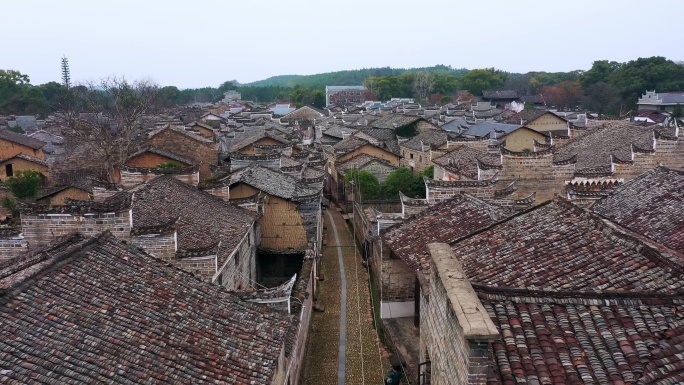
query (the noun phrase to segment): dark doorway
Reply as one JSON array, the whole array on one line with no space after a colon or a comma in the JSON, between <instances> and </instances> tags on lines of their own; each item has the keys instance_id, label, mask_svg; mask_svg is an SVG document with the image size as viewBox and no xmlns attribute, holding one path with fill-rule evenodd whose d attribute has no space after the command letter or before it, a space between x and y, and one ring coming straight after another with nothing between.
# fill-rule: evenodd
<instances>
[{"instance_id":1,"label":"dark doorway","mask_svg":"<svg viewBox=\"0 0 684 385\"><path fill-rule=\"evenodd\" d=\"M304 253L283 254L259 253L257 256L257 281L262 285L268 287L274 287L282 284L289 280L294 275L299 273L302 268Z\"/></svg>"},{"instance_id":2,"label":"dark doorway","mask_svg":"<svg viewBox=\"0 0 684 385\"><path fill-rule=\"evenodd\" d=\"M5 165L6 172L6 176L8 177L12 177L13 175L13 165L10 163Z\"/></svg>"}]
</instances>

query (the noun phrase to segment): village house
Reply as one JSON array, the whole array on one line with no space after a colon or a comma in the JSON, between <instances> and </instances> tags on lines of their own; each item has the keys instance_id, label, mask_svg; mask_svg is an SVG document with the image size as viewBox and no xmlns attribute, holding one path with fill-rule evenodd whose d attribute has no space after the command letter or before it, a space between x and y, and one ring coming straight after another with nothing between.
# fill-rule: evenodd
<instances>
[{"instance_id":1,"label":"village house","mask_svg":"<svg viewBox=\"0 0 684 385\"><path fill-rule=\"evenodd\" d=\"M343 180L340 180L337 165L361 155L368 155L384 161L396 167L400 166L400 156L386 148L379 147L366 140L354 135L353 135L332 146L327 146L323 148L326 164L325 173L326 171L325 192L333 199L339 202L346 201L345 185Z\"/></svg>"},{"instance_id":2,"label":"village house","mask_svg":"<svg viewBox=\"0 0 684 385\"><path fill-rule=\"evenodd\" d=\"M65 155L65 142L63 137L54 133L44 130L39 130L27 136L39 140L46 144L41 148L45 156L45 161L51 166L55 161L63 159Z\"/></svg>"},{"instance_id":3,"label":"village house","mask_svg":"<svg viewBox=\"0 0 684 385\"><path fill-rule=\"evenodd\" d=\"M410 169L412 173L417 174L421 172L433 164L431 161L433 156L440 156L447 148L448 142L451 134L446 131L438 129L423 129L415 136L399 144L401 155L401 165Z\"/></svg>"},{"instance_id":4,"label":"village house","mask_svg":"<svg viewBox=\"0 0 684 385\"><path fill-rule=\"evenodd\" d=\"M23 239L28 245L29 251L45 246L59 236L79 232L89 236L108 229L116 236L144 249L152 255L209 281L231 288L250 288L256 277L256 252L260 236L256 214L233 205L169 176L160 176L131 189L117 192L105 199L81 201L65 199L64 205L58 206L50 205L51 201L28 204L20 206Z\"/></svg>"},{"instance_id":5,"label":"village house","mask_svg":"<svg viewBox=\"0 0 684 385\"><path fill-rule=\"evenodd\" d=\"M291 314L259 303L259 296L227 291L222 287L205 282L105 232L91 237L75 235L59 239L51 246L25 257L0 265L0 321L4 326L0 332L2 343L0 382L7 384L37 382L49 384L105 382L115 384L125 384L154 381L161 383L198 383L279 385L298 381L302 344L307 336L299 327L300 304L294 304ZM296 291L285 294L300 296Z\"/></svg>"},{"instance_id":6,"label":"village house","mask_svg":"<svg viewBox=\"0 0 684 385\"><path fill-rule=\"evenodd\" d=\"M326 86L325 91L325 105L328 106L349 103L361 103L365 102L367 88L363 86Z\"/></svg>"},{"instance_id":7,"label":"village house","mask_svg":"<svg viewBox=\"0 0 684 385\"><path fill-rule=\"evenodd\" d=\"M185 126L188 131L193 131L202 136L211 139L215 139L217 135L215 128L207 124L201 122L195 121L190 123Z\"/></svg>"},{"instance_id":8,"label":"village house","mask_svg":"<svg viewBox=\"0 0 684 385\"><path fill-rule=\"evenodd\" d=\"M48 177L48 166L45 160L45 155L42 150L46 143L37 139L5 129L0 131L0 162L2 163L0 171L0 180L4 181L13 176L18 171L35 170L41 172L44 176Z\"/></svg>"},{"instance_id":9,"label":"village house","mask_svg":"<svg viewBox=\"0 0 684 385\"><path fill-rule=\"evenodd\" d=\"M167 125L148 132L148 138L144 145L150 145L156 148L178 156L192 160L193 164L198 167L200 181L212 176L211 167L218 163L218 147L216 142L212 139L190 132L181 127ZM157 166L157 164L148 164L147 167L152 168Z\"/></svg>"},{"instance_id":10,"label":"village house","mask_svg":"<svg viewBox=\"0 0 684 385\"><path fill-rule=\"evenodd\" d=\"M592 206L593 211L602 216L637 234L642 235L660 244L675 250L684 251L684 195L680 192L684 191L684 171L673 170L665 167L659 166L616 188Z\"/></svg>"},{"instance_id":11,"label":"village house","mask_svg":"<svg viewBox=\"0 0 684 385\"><path fill-rule=\"evenodd\" d=\"M301 269L302 262L307 255L319 255L322 237L322 215L321 208L323 172L307 169L295 174L285 173L278 169L271 169L255 163L220 179L203 185L204 190L231 202L253 210L259 214L259 241L257 259L257 280L268 285L279 284Z\"/></svg>"},{"instance_id":12,"label":"village house","mask_svg":"<svg viewBox=\"0 0 684 385\"><path fill-rule=\"evenodd\" d=\"M561 383L676 383L684 379L676 367L668 364L681 352L681 324L684 318L681 296L684 255L615 225L560 198L492 225L450 244L451 253L443 247L430 246L431 263L429 269L420 270L420 354L416 362L430 362L420 370L433 383L501 384L525 382L556 384Z\"/></svg>"},{"instance_id":13,"label":"village house","mask_svg":"<svg viewBox=\"0 0 684 385\"><path fill-rule=\"evenodd\" d=\"M171 175L175 178L188 184L195 186L199 185L199 170L193 159L183 157L151 145L147 145L136 152L130 155L123 165L116 167L115 171L118 175L117 179L122 187L132 187L153 179L161 175Z\"/></svg>"},{"instance_id":14,"label":"village house","mask_svg":"<svg viewBox=\"0 0 684 385\"><path fill-rule=\"evenodd\" d=\"M519 124L539 132L544 133L548 136L558 133L561 135L566 135L569 124L567 120L549 111L532 109L534 110L523 110L511 116L505 121L510 124Z\"/></svg>"},{"instance_id":15,"label":"village house","mask_svg":"<svg viewBox=\"0 0 684 385\"><path fill-rule=\"evenodd\" d=\"M672 113L677 104L684 105L684 91L663 93L657 93L655 91L647 91L638 99L637 104L639 110L651 110L662 111Z\"/></svg>"}]
</instances>

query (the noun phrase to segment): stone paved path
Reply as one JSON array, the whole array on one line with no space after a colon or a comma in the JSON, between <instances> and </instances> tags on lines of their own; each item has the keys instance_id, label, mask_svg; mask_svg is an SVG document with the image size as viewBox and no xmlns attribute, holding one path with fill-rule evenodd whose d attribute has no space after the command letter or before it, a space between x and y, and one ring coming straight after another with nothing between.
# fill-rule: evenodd
<instances>
[{"instance_id":1,"label":"stone paved path","mask_svg":"<svg viewBox=\"0 0 684 385\"><path fill-rule=\"evenodd\" d=\"M361 385L368 384L380 385L389 367L386 351L378 341L373 322L367 272L363 266L360 252L354 246L354 241L347 225L338 211L332 206L325 215L324 246L322 252L321 269L326 279L321 282L318 304L325 306L325 313L314 312L307 347L302 375L302 384L339 384ZM343 283L346 287L346 306L342 306L342 291ZM342 360L338 359L343 350L345 352ZM343 319L343 310L347 311Z\"/></svg>"}]
</instances>

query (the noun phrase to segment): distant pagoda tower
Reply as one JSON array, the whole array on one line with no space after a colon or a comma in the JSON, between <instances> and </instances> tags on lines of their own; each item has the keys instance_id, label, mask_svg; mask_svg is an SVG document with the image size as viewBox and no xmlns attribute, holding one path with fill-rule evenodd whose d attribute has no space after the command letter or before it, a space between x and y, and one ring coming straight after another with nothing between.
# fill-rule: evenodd
<instances>
[{"instance_id":1,"label":"distant pagoda tower","mask_svg":"<svg viewBox=\"0 0 684 385\"><path fill-rule=\"evenodd\" d=\"M68 60L69 59L64 56L61 60L62 82L64 86L68 89L70 89L70 72Z\"/></svg>"}]
</instances>

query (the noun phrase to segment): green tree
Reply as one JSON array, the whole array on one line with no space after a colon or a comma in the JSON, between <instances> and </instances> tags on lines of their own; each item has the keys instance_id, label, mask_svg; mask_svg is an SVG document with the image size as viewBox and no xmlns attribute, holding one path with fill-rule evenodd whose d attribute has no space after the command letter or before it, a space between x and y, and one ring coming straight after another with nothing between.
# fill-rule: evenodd
<instances>
[{"instance_id":1,"label":"green tree","mask_svg":"<svg viewBox=\"0 0 684 385\"><path fill-rule=\"evenodd\" d=\"M4 184L12 193L17 199L35 198L39 188L43 182L44 177L40 172L32 170L28 170L26 171L17 171L14 176L9 178Z\"/></svg>"},{"instance_id":2,"label":"green tree","mask_svg":"<svg viewBox=\"0 0 684 385\"><path fill-rule=\"evenodd\" d=\"M386 199L399 199L399 191L410 197L425 197L425 191L422 174L414 175L412 174L411 170L405 167L401 167L389 174L382 186L383 193Z\"/></svg>"},{"instance_id":3,"label":"green tree","mask_svg":"<svg viewBox=\"0 0 684 385\"><path fill-rule=\"evenodd\" d=\"M629 62L622 65L614 71L608 76L608 82L615 87L622 98L627 105L634 108L639 97L647 90L655 90L662 92L678 91L684 89L684 67L676 64L676 63L663 57L651 57L649 58L641 58Z\"/></svg>"},{"instance_id":4,"label":"green tree","mask_svg":"<svg viewBox=\"0 0 684 385\"><path fill-rule=\"evenodd\" d=\"M671 115L672 117L673 118L678 119L683 117L684 115L684 109L680 103L676 104Z\"/></svg>"},{"instance_id":5,"label":"green tree","mask_svg":"<svg viewBox=\"0 0 684 385\"><path fill-rule=\"evenodd\" d=\"M500 72L498 72L492 68L488 69L478 69L472 70L462 78L462 85L470 92L475 95L482 95L482 91L497 89L503 85L504 80Z\"/></svg>"},{"instance_id":6,"label":"green tree","mask_svg":"<svg viewBox=\"0 0 684 385\"><path fill-rule=\"evenodd\" d=\"M380 198L380 184L377 178L371 173L365 170L352 169L347 171L344 176L345 183L350 184L352 181L358 188L361 195L360 199L365 200L370 200Z\"/></svg>"},{"instance_id":7,"label":"green tree","mask_svg":"<svg viewBox=\"0 0 684 385\"><path fill-rule=\"evenodd\" d=\"M621 63L605 60L601 60L597 61L594 61L590 70L584 72L579 78L582 87L585 91L591 86L598 83L607 83L610 75L621 66Z\"/></svg>"}]
</instances>

